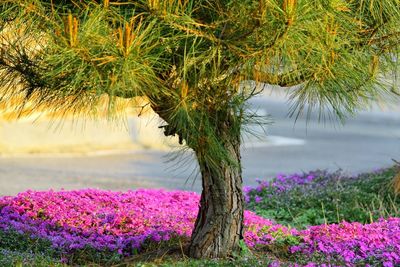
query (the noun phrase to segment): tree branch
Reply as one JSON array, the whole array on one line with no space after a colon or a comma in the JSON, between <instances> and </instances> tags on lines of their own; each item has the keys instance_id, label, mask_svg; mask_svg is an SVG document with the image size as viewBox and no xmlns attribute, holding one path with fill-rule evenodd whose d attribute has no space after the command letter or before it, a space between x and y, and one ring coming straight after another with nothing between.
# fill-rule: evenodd
<instances>
[{"instance_id":1,"label":"tree branch","mask_svg":"<svg viewBox=\"0 0 400 267\"><path fill-rule=\"evenodd\" d=\"M254 70L253 73L254 79L258 82L266 83L272 85L278 85L282 87L290 87L298 85L303 83L310 79L311 75L310 73L302 73L295 75L295 73L299 71L296 70L280 74L273 74L256 70Z\"/></svg>"}]
</instances>

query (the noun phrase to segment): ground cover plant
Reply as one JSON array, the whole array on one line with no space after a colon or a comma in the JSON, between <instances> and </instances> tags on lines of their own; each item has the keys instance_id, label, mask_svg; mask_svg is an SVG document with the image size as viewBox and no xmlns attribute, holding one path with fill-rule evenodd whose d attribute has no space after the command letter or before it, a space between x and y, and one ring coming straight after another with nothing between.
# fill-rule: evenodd
<instances>
[{"instance_id":1,"label":"ground cover plant","mask_svg":"<svg viewBox=\"0 0 400 267\"><path fill-rule=\"evenodd\" d=\"M180 242L186 243L192 231L198 210L199 200L199 195L195 193L178 191L172 192L157 190L147 190L129 191L124 193L89 189L87 190L55 192L51 191L41 192L28 191L19 194L15 197L4 197L0 199L0 228L4 236L28 235L33 247L47 241L51 247L50 251L56 255L60 255L66 261L80 262L89 261L110 263L119 261L124 257L135 255L162 246L173 246ZM290 235L296 231L273 223L269 220L258 216L251 212L245 210L245 229L244 238L247 246L253 247L259 244L267 245L275 240ZM98 257L83 258L97 253Z\"/></svg>"},{"instance_id":2,"label":"ground cover plant","mask_svg":"<svg viewBox=\"0 0 400 267\"><path fill-rule=\"evenodd\" d=\"M262 214L273 215L265 204L265 199L274 198L274 194L291 194L297 198L298 187L302 187L305 196L303 205L308 206L307 196L314 201L314 194L307 194L306 190L321 191L321 183L331 190L339 187L331 187L339 181L349 186L348 193L344 187L335 196L351 202L348 207L363 200L360 195L380 194L379 206L372 204L368 207L360 205L365 209L343 211L339 212L344 218L338 223L333 215L331 224L322 223L312 226L307 226L312 220L304 220L301 225L296 217L275 217L263 218L249 211L245 211L245 242L241 245L244 252L234 260L202 261L187 260L183 255L196 219L200 196L196 193L179 191L171 192L160 190L145 190L118 192L87 189L85 190L56 192L52 191L41 192L29 191L21 193L14 197L0 197L0 264L13 266L17 263L23 263L27 266L41 266L71 264L93 264L108 265L125 263L128 267L144 263L165 266L230 266L234 265L247 266L336 266L400 266L400 218L394 217L398 203L394 196L384 199L385 192L392 195L389 185L395 173L395 168L389 168L349 178L339 173L313 172L300 175L282 175L269 182L261 182L259 187L247 189L247 199L249 207ZM315 204L315 214L326 221L330 220L328 209L336 207L327 205L323 209L318 209L321 205ZM299 214L305 210L299 203L291 214ZM368 217L374 211L383 218L376 219ZM358 195L352 194L353 199L347 194L355 192L353 187L358 188ZM175 256L171 258L167 251L175 251ZM299 225L297 230L285 224ZM155 259L150 256L153 252L157 252ZM352 218L354 222L343 222ZM360 218L365 221L356 222ZM290 197L280 197L284 200Z\"/></svg>"},{"instance_id":3,"label":"ground cover plant","mask_svg":"<svg viewBox=\"0 0 400 267\"><path fill-rule=\"evenodd\" d=\"M395 192L393 185L393 178L398 171L397 166L355 176L346 175L339 171L331 173L324 171L314 171L306 173L288 175L280 174L271 180L260 181L258 186L245 188L247 207L264 217L270 218L281 224L294 226L298 228L327 223L338 223L342 221L367 223L372 222L384 217L400 217L400 198Z\"/></svg>"}]
</instances>

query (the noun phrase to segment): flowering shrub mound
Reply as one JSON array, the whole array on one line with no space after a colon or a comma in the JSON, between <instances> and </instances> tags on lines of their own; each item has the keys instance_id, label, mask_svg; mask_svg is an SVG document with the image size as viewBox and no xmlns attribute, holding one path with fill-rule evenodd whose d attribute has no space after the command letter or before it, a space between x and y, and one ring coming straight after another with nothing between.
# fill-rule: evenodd
<instances>
[{"instance_id":1,"label":"flowering shrub mound","mask_svg":"<svg viewBox=\"0 0 400 267\"><path fill-rule=\"evenodd\" d=\"M0 198L0 227L3 231L14 230L31 236L49 240L53 246L63 252L68 253L88 247L88 246L100 251L115 251L126 256L131 255L145 249L146 245L172 240L176 238L189 238L198 212L199 195L195 193L179 191L171 192L160 190L143 190L123 192L118 192L95 190L87 190L54 192L54 191L41 192L29 191L21 193L14 197L6 197ZM245 211L245 242L251 247L257 244L269 244L277 238L295 233L295 232L256 215L249 211Z\"/></svg>"},{"instance_id":2,"label":"flowering shrub mound","mask_svg":"<svg viewBox=\"0 0 400 267\"><path fill-rule=\"evenodd\" d=\"M346 266L373 266L382 265L387 267L392 266L400 266L400 218L390 218L386 220L382 219L376 222L370 224L352 223L343 222L339 224L312 226L299 234L303 237L303 242L297 246L292 246L290 249L291 253L297 254L298 256L311 259L319 256L323 262L340 262Z\"/></svg>"}]
</instances>

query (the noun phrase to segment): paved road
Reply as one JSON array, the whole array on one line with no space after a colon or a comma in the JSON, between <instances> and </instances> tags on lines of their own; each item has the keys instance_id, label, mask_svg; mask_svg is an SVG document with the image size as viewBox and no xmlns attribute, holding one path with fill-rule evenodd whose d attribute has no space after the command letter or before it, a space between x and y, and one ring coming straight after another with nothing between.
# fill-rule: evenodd
<instances>
[{"instance_id":1,"label":"paved road","mask_svg":"<svg viewBox=\"0 0 400 267\"><path fill-rule=\"evenodd\" d=\"M253 100L253 106L261 113L269 113L274 122L267 129L269 136L258 139L251 137L245 138L245 145L242 149L245 185L256 185L255 178L271 177L278 173L288 173L305 171L319 168L334 170L340 168L349 173L356 173L390 165L392 158L400 159L400 110L381 112L380 111L364 112L346 122L345 126L316 123L316 118L311 118L308 123L302 118L295 125L293 119L287 117L288 105L281 99L263 97ZM191 190L200 191L200 180L196 173L196 166L189 156L169 163L168 152L144 150L119 154L100 155L87 157L79 156L55 157L0 158L0 195L9 195L28 189L45 190L50 188L59 189L74 189L91 187L116 190L122 190L147 187Z\"/></svg>"}]
</instances>

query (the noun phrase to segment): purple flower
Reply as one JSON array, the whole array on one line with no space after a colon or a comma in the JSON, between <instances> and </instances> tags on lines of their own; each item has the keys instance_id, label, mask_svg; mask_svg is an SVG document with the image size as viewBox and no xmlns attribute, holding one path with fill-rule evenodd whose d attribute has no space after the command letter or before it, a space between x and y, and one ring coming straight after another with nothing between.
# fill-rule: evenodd
<instances>
[{"instance_id":1,"label":"purple flower","mask_svg":"<svg viewBox=\"0 0 400 267\"><path fill-rule=\"evenodd\" d=\"M88 189L75 191L45 192L28 191L21 193L14 197L0 197L0 229L5 231L11 229L35 237L49 240L54 248L58 249L64 253L69 253L89 246L101 251L107 250L116 252L122 255L130 255L134 249L140 251L147 244L153 242L166 242L175 238L190 238L197 215L200 196L194 192L175 191L169 192L162 190L142 190L123 192L117 192ZM273 232L278 232L282 235L291 235L290 231L283 226L275 225L269 220L260 217L249 211L245 211L245 240L250 247L259 244L269 244L270 240L268 236Z\"/></svg>"}]
</instances>

